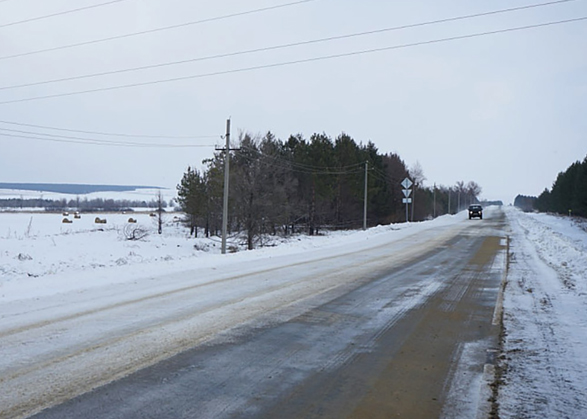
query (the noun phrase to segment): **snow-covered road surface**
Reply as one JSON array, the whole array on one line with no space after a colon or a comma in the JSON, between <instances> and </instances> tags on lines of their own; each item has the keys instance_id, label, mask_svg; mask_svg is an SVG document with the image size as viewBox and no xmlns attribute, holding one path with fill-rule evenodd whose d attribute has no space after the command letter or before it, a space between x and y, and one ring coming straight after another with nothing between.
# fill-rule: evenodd
<instances>
[{"instance_id":1,"label":"snow-covered road surface","mask_svg":"<svg viewBox=\"0 0 587 419\"><path fill-rule=\"evenodd\" d=\"M34 290L29 292L35 298L22 298L22 292L4 294L4 301L0 309L0 417L25 416L89 390L202 343L222 333L249 322L270 322L297 315L322 302L320 296L327 294L330 299L342 293L359 278L369 277L382 270L422 255L470 226L459 217L448 217L419 227L408 233L389 229L378 234L367 235L361 240L309 252L287 252L251 258L235 255L206 264L201 268L149 276L144 274L118 281L109 279L104 286L98 281L88 281L89 287L83 287L83 273L78 273L80 281L74 284L68 279L64 288L53 293L45 286L36 296ZM18 290L18 284L12 282L5 288ZM111 273L119 274L129 267L123 267ZM422 296L417 296L411 304L416 304Z\"/></svg>"},{"instance_id":2,"label":"snow-covered road surface","mask_svg":"<svg viewBox=\"0 0 587 419\"><path fill-rule=\"evenodd\" d=\"M158 417L189 418L293 418L336 417L354 419L386 417L473 417L484 404L482 378L488 350L497 347L498 328L492 322L505 264L504 216L500 211L488 211L485 221L460 219L395 241L397 231L370 237L368 241L269 260L257 260L255 266L240 262L238 272L226 272L228 278L212 273L208 283L193 292L186 286L187 300L194 300L193 313L186 326L182 324L191 313L178 320L178 335L184 339L194 336L182 353L40 413L38 419L63 419L87 416L111 419ZM210 327L205 345L197 345L200 328ZM215 318L208 323L200 323L210 314ZM208 303L212 304L210 311L202 310ZM174 295L164 305L174 304Z\"/></svg>"}]
</instances>

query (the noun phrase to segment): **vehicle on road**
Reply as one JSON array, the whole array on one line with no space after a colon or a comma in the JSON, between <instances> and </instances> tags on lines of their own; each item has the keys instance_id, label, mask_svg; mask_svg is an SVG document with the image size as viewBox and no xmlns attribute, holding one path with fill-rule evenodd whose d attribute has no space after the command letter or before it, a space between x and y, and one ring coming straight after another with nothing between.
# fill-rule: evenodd
<instances>
[{"instance_id":1,"label":"vehicle on road","mask_svg":"<svg viewBox=\"0 0 587 419\"><path fill-rule=\"evenodd\" d=\"M482 206L477 204L473 204L468 207L469 216L469 220L470 219L477 217L480 219L484 218L483 217L483 213L482 215L483 210Z\"/></svg>"}]
</instances>

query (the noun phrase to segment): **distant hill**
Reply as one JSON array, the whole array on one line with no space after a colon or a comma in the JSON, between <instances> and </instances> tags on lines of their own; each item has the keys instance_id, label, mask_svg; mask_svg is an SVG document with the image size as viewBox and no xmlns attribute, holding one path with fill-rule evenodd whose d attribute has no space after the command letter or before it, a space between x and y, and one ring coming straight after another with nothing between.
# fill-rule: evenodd
<instances>
[{"instance_id":1,"label":"distant hill","mask_svg":"<svg viewBox=\"0 0 587 419\"><path fill-rule=\"evenodd\" d=\"M125 192L143 189L160 189L162 188L151 186L112 185L99 185L77 184L59 184L37 183L0 183L0 189L26 190L44 192L62 193L76 195L82 195L97 192Z\"/></svg>"}]
</instances>

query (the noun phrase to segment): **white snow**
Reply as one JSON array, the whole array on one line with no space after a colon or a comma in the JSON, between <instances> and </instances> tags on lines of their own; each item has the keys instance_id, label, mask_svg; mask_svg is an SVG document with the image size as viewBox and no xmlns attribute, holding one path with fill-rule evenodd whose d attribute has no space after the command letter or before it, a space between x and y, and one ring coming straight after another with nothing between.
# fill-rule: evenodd
<instances>
[{"instance_id":1,"label":"white snow","mask_svg":"<svg viewBox=\"0 0 587 419\"><path fill-rule=\"evenodd\" d=\"M156 200L160 192L164 201L169 202L171 199L176 198L176 190L165 188L143 188L134 190L115 192L111 191L97 192L79 195L53 192L28 190L8 189L0 189L0 199L32 199L65 200L67 201L79 199L84 200L84 199L91 200L100 198L105 199L143 201L150 202Z\"/></svg>"},{"instance_id":2,"label":"white snow","mask_svg":"<svg viewBox=\"0 0 587 419\"><path fill-rule=\"evenodd\" d=\"M75 219L73 215L66 217L60 214L38 213L10 213L0 213L0 301L23 297L32 297L65 291L74 288L92 287L96 281L104 286L104 280L99 278L114 272L106 272L106 268L119 268L120 273L113 281L125 281L124 266L132 266L135 272L145 275L147 266L159 263L159 271L163 270L172 260L195 259L200 253L194 247L195 242L187 237L185 228L173 218L178 215L164 215L167 220L162 235L157 234L156 219L148 213L108 214L81 214L81 219ZM128 241L124 232L126 226L143 228L150 234L142 240ZM94 223L96 216L107 220L106 224ZM137 219L137 224L128 224L129 218ZM71 220L71 224L61 223L64 218ZM79 274L83 271L83 279ZM213 246L212 242L205 245Z\"/></svg>"},{"instance_id":3,"label":"white snow","mask_svg":"<svg viewBox=\"0 0 587 419\"><path fill-rule=\"evenodd\" d=\"M584 222L567 217L539 214L526 214L509 207L507 213L511 230L511 258L504 302L504 321L506 332L503 363L507 366L499 397L501 418L572 418L587 417L587 399L584 394L587 389L587 235Z\"/></svg>"},{"instance_id":4,"label":"white snow","mask_svg":"<svg viewBox=\"0 0 587 419\"><path fill-rule=\"evenodd\" d=\"M157 234L153 218L147 213L117 214L84 214L70 224L62 224L62 214L0 212L0 335L4 336L0 359L0 368L11 377L14 393L42 404L42 395L30 394L23 390L34 377L35 369L22 368L32 359L55 376L43 383L45 392L69 371L72 375L91 364L100 366L100 374L123 375L128 372L121 365L143 359L148 363L169 355L168 347L178 351L235 324L285 307L295 313L299 304L311 304L312 299L345 283L345 254L357 254L366 249L380 249L382 261L370 260L365 269L378 269L392 258L399 261L415 252L425 252L448 235L472 225L465 222L466 212L429 221L376 227L366 231L330 233L317 237L298 236L274 242L275 246L220 256L219 239L189 238L186 230L168 213L162 236ZM509 226L511 260L504 298L504 320L507 333L504 346L507 368L499 400L501 418L587 417L587 405L584 394L587 383L587 227L572 218L538 214L525 214L513 208L505 208ZM129 217L138 218L137 225L149 230L148 237L137 241L126 240L124 230ZM307 277L288 275L287 267L308 263ZM138 319L128 307L137 307L153 315ZM165 308L156 304L163 295L174 303ZM94 224L95 215L109 220L105 225ZM408 304L418 304L425 294L434 290L425 291ZM251 272L257 272L255 281L246 280ZM333 273L332 265L323 260L331 261L339 270ZM202 312L194 318L195 306ZM83 389L83 381L72 384ZM63 358L53 358L61 352Z\"/></svg>"},{"instance_id":5,"label":"white snow","mask_svg":"<svg viewBox=\"0 0 587 419\"><path fill-rule=\"evenodd\" d=\"M277 247L220 255L216 246L209 252L195 250L192 243L205 244L211 241L189 239L179 226L166 226L162 237L154 233L142 241L128 242L120 233L125 215L109 215L108 223L97 228L92 222L94 217L86 215L70 224L61 225L61 214L0 214L0 252L4 271L0 277L0 311L2 344L0 348L0 415L14 416L17 408L27 412L67 398L206 341L247 322L272 322L298 315L321 303L322 295L341 295L355 280L427 252L472 224L462 222L467 215L447 216L428 222L375 227L364 232L343 232L320 237L297 237ZM406 310L423 302L439 286L431 280L401 304ZM138 221L146 226L152 223L147 213Z\"/></svg>"},{"instance_id":6,"label":"white snow","mask_svg":"<svg viewBox=\"0 0 587 419\"><path fill-rule=\"evenodd\" d=\"M220 263L224 265L261 259L266 263L271 257L284 256L289 257L317 249L322 253L328 248L352 245L356 249L377 244L374 240L379 237L386 241L390 240L389 232L393 232L392 240L399 240L423 230L456 224L464 218L464 214L440 217L433 221L374 227L364 232L342 231L313 237L298 235L285 240L273 239L273 246L260 248L252 252L242 251L224 256L220 256L220 237L194 239L180 222L181 214L164 214L166 222L161 235L157 234L155 218L148 213L108 214L82 214L82 219L74 219L72 215L65 217L61 214L0 212L0 302L24 298L32 298L117 283L134 281L145 276L156 276L198 268L212 267ZM130 217L137 219L136 225L149 231L149 235L142 240L130 241L125 238L124 230ZM107 218L107 224L94 224L95 217ZM242 244L233 239L231 243L243 250ZM72 220L72 224L62 224L63 217Z\"/></svg>"}]
</instances>

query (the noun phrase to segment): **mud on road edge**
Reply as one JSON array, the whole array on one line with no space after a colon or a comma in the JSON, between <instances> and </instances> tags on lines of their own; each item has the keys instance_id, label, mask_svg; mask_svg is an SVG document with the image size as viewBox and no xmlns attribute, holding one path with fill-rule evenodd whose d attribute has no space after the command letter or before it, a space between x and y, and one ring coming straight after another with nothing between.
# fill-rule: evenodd
<instances>
[{"instance_id":1,"label":"mud on road edge","mask_svg":"<svg viewBox=\"0 0 587 419\"><path fill-rule=\"evenodd\" d=\"M489 400L491 408L487 419L500 419L499 410L499 403L498 401L500 388L504 383L503 377L508 367L506 361L506 357L504 353L504 345L506 333L504 325L504 319L503 300L508 281L508 277L511 259L510 246L510 236L506 235L506 255L504 272L498 298L498 304L496 316L496 322L499 327L498 350L497 362L495 363L493 380L490 385L491 391L491 396Z\"/></svg>"}]
</instances>

